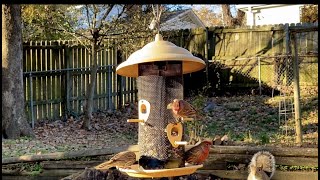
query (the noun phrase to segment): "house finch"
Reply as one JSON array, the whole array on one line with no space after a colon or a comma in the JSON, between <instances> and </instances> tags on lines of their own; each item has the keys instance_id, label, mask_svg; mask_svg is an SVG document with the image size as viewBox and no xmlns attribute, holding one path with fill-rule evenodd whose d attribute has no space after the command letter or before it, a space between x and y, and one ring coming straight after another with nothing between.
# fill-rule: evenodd
<instances>
[{"instance_id":1,"label":"house finch","mask_svg":"<svg viewBox=\"0 0 320 180\"><path fill-rule=\"evenodd\" d=\"M114 167L128 167L132 165L136 162L136 156L134 152L128 151L124 151L119 153L114 156L108 161L98 165L98 166L95 167L95 169L108 169Z\"/></svg>"},{"instance_id":2,"label":"house finch","mask_svg":"<svg viewBox=\"0 0 320 180\"><path fill-rule=\"evenodd\" d=\"M203 163L207 158L209 154L210 146L212 145L212 141L206 141L208 140L201 142L200 144L190 149L186 152L185 153L185 157L184 157L186 162L194 165L198 165Z\"/></svg>"},{"instance_id":3,"label":"house finch","mask_svg":"<svg viewBox=\"0 0 320 180\"><path fill-rule=\"evenodd\" d=\"M197 115L197 111L195 109L191 104L186 101L177 99L174 99L172 103L171 103L166 107L170 108L171 107L174 118L179 122L180 119L181 121L181 118L194 117Z\"/></svg>"}]
</instances>

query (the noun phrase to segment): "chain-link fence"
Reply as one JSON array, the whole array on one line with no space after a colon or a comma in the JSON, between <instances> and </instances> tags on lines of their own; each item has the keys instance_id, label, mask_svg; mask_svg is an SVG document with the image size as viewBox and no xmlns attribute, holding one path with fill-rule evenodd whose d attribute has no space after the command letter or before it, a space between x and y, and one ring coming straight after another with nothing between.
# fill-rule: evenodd
<instances>
[{"instance_id":1,"label":"chain-link fence","mask_svg":"<svg viewBox=\"0 0 320 180\"><path fill-rule=\"evenodd\" d=\"M293 59L291 55L280 55L259 57L242 58L229 60L218 61L214 61L215 68L220 70L217 75L220 82L224 82L219 86L240 87L238 86L249 87L258 90L258 93L263 94L266 89L276 90L287 95L293 95ZM313 94L317 93L318 79L318 60L317 55L299 55L299 71L300 87L302 90L302 94ZM225 76L229 77L226 80ZM306 92L303 92L305 88Z\"/></svg>"},{"instance_id":2,"label":"chain-link fence","mask_svg":"<svg viewBox=\"0 0 320 180\"><path fill-rule=\"evenodd\" d=\"M265 95L268 95L272 97L279 96L278 100L279 116L279 125L283 130L284 134L288 134L288 120L295 116L294 99L294 66L293 64L295 60L294 56L283 54L272 56L261 56L246 58L242 58L219 61L214 61L215 69L218 69L217 72L218 79L217 84L220 86L226 86L221 88L229 87L229 89L235 89L235 91L239 91L239 86L251 90L246 93ZM301 97L313 95L317 95L318 91L318 58L317 53L309 54L300 54L298 57L298 71L300 95Z\"/></svg>"}]
</instances>

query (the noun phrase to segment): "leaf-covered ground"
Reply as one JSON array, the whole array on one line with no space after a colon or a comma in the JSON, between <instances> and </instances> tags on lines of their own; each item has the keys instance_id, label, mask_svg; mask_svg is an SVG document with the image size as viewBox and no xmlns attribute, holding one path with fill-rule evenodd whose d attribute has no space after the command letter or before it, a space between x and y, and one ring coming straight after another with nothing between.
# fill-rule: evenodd
<instances>
[{"instance_id":1,"label":"leaf-covered ground","mask_svg":"<svg viewBox=\"0 0 320 180\"><path fill-rule=\"evenodd\" d=\"M222 135L227 134L233 141L237 141L237 144L263 144L287 146L291 146L295 144L295 131L294 114L287 114L287 121L285 121L285 116L281 114L279 122L279 103L280 97L271 98L267 96L253 96L243 95L245 96L223 97L218 97L208 98L199 96L191 100L195 107L201 107L201 104L207 104L207 107L213 106L210 111L204 112L206 116L204 119L205 125L200 136L204 136L213 137L217 135ZM303 136L303 142L302 146L307 147L317 147L318 141L318 96L301 97L301 116Z\"/></svg>"},{"instance_id":2,"label":"leaf-covered ground","mask_svg":"<svg viewBox=\"0 0 320 180\"><path fill-rule=\"evenodd\" d=\"M38 124L34 130L37 139L33 140L26 138L21 138L17 140L2 140L2 158L7 157L14 156L38 154L43 154L53 152L60 152L76 150L91 149L97 149L109 147L113 147L133 144L137 144L137 124L133 123L126 123L127 118L119 112L109 115L106 113L101 112L94 115L94 120L91 124L92 126L92 130L88 131L81 129L82 122L81 117L79 121L71 118L64 122L60 120L54 122Z\"/></svg>"},{"instance_id":3,"label":"leaf-covered ground","mask_svg":"<svg viewBox=\"0 0 320 180\"><path fill-rule=\"evenodd\" d=\"M237 144L269 144L285 146L290 146L294 145L295 136L294 131L294 120L291 116L287 122L287 129L282 119L279 126L278 109L279 98L272 98L265 96L246 96L222 97L216 97L210 98L199 96L188 99L197 109L203 113L203 120L201 122L194 122L187 125L189 132L196 131L197 136L214 138L217 135L223 135L227 134L232 141ZM26 138L21 138L17 140L2 140L2 158L24 155L45 154L45 153L89 149L95 148L96 149L114 146L137 144L138 125L135 123L128 123L125 121L133 115L128 115L127 111L107 112L101 112L94 115L94 120L92 124L93 129L90 131L86 131L80 128L82 124L81 118L78 120L71 118L64 122L60 121L39 123L34 130L37 138L33 140ZM317 147L318 143L318 96L302 97L301 102L302 126L304 143L303 147ZM131 112L137 110L133 109Z\"/></svg>"}]
</instances>

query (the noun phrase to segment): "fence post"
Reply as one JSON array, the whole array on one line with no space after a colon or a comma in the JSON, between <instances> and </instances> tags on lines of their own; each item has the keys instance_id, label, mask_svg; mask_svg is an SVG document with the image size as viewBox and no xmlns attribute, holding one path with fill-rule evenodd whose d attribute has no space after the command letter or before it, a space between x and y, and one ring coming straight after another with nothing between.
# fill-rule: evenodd
<instances>
[{"instance_id":1,"label":"fence post","mask_svg":"<svg viewBox=\"0 0 320 180\"><path fill-rule=\"evenodd\" d=\"M291 55L290 42L290 38L289 25L287 22L284 27L285 39L285 51L286 55L290 56ZM291 77L290 76L291 72L290 74L291 69L290 66L292 63L292 61L291 60L287 58L286 67L286 85L290 85L292 81Z\"/></svg>"},{"instance_id":2,"label":"fence post","mask_svg":"<svg viewBox=\"0 0 320 180\"><path fill-rule=\"evenodd\" d=\"M299 78L299 66L298 61L299 61L297 45L296 38L296 34L295 31L292 35L293 44L294 48L294 52L293 69L293 78L294 84L293 82L294 90L294 99L295 117L295 123L296 135L297 135L296 139L296 143L301 144L302 142L302 137L301 122L301 118L300 113L301 115L300 102L300 97Z\"/></svg>"},{"instance_id":3,"label":"fence post","mask_svg":"<svg viewBox=\"0 0 320 180\"><path fill-rule=\"evenodd\" d=\"M205 56L206 70L206 83L209 84L209 57L210 59L209 54L209 38L208 40L209 36L208 27L205 27L205 40L206 38L205 45L205 54L204 58Z\"/></svg>"},{"instance_id":4,"label":"fence post","mask_svg":"<svg viewBox=\"0 0 320 180\"><path fill-rule=\"evenodd\" d=\"M65 46L65 68L67 69L65 73L65 84L64 82L65 88L65 99L64 97L65 105L65 116L69 116L71 112L70 95L70 91L72 86L72 82L70 76L70 72L69 67L70 69L70 62L72 57L72 51L70 51L70 46L69 48L66 44Z\"/></svg>"},{"instance_id":5,"label":"fence post","mask_svg":"<svg viewBox=\"0 0 320 180\"><path fill-rule=\"evenodd\" d=\"M117 75L117 90L118 100L117 109L121 108L123 103L123 82L125 77L121 76L117 74L116 77ZM122 57L119 51L115 51L116 53L116 57L115 55L116 61L114 62L117 62L117 65L121 63Z\"/></svg>"},{"instance_id":6,"label":"fence post","mask_svg":"<svg viewBox=\"0 0 320 180\"><path fill-rule=\"evenodd\" d=\"M111 92L112 85L112 81L111 83L112 79L111 77L112 75L112 65L109 64L108 69L108 110L113 109L111 108L112 106L112 97L111 95L112 91Z\"/></svg>"},{"instance_id":7,"label":"fence post","mask_svg":"<svg viewBox=\"0 0 320 180\"><path fill-rule=\"evenodd\" d=\"M32 79L32 75L30 72L29 76L30 88L30 109L31 113L32 127L34 130L34 116L33 101L33 84Z\"/></svg>"},{"instance_id":8,"label":"fence post","mask_svg":"<svg viewBox=\"0 0 320 180\"><path fill-rule=\"evenodd\" d=\"M259 94L261 95L262 94L261 83L261 64L260 57L256 57L258 58L258 71L259 85Z\"/></svg>"}]
</instances>

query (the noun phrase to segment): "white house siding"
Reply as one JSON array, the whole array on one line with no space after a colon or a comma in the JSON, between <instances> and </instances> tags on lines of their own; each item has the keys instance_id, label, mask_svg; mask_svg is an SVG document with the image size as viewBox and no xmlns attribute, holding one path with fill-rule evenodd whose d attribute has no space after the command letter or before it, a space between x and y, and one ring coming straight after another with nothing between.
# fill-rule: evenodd
<instances>
[{"instance_id":1,"label":"white house siding","mask_svg":"<svg viewBox=\"0 0 320 180\"><path fill-rule=\"evenodd\" d=\"M300 6L302 5L291 5L293 6L278 7L263 9L259 10L261 11L256 13L255 12L254 17L256 25L278 24L293 23L299 23L300 21Z\"/></svg>"},{"instance_id":2,"label":"white house siding","mask_svg":"<svg viewBox=\"0 0 320 180\"><path fill-rule=\"evenodd\" d=\"M294 5L278 5L280 6L274 5L274 6L270 4L268 5L257 5L251 4L253 5L238 5L237 8L238 8L246 13L247 21L247 25L251 26L254 25L261 25L276 24L295 23L299 23L300 21L300 7L304 5L300 4ZM253 14L254 15L250 17L250 10L249 6L251 6L251 10Z\"/></svg>"}]
</instances>

